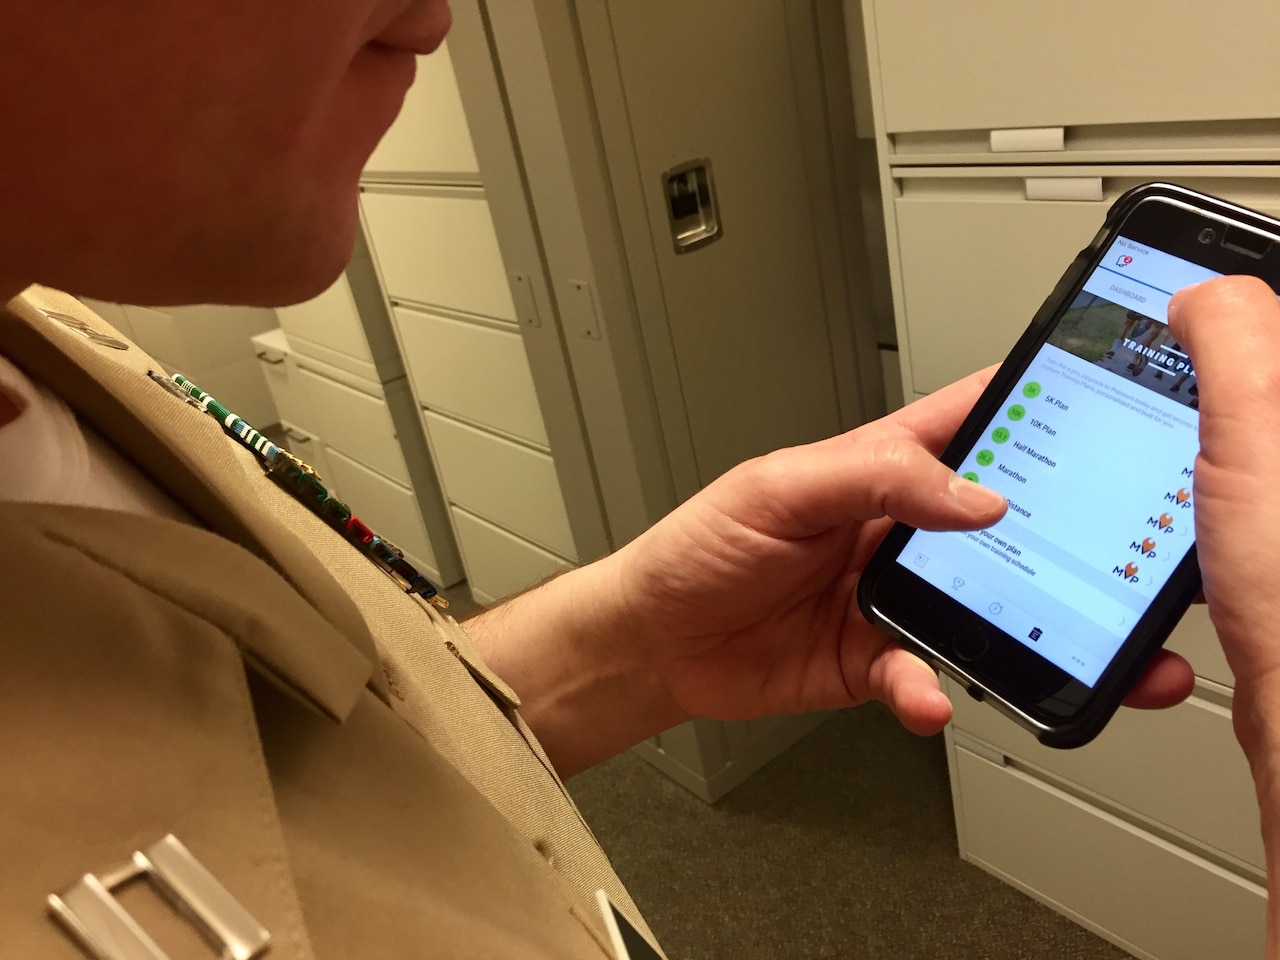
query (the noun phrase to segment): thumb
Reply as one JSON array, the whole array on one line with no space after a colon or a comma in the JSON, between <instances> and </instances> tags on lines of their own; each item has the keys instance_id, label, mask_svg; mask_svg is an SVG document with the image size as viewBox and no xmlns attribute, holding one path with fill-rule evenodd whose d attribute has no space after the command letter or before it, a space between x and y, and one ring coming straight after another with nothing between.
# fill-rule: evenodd
<instances>
[{"instance_id":1,"label":"thumb","mask_svg":"<svg viewBox=\"0 0 1280 960\"><path fill-rule=\"evenodd\" d=\"M1274 401L1280 380L1280 301L1267 284L1253 277L1238 276L1215 279L1177 293L1168 305L1171 330L1194 361L1200 398L1200 437L1203 457L1211 464L1233 474L1272 481L1280 464L1280 412Z\"/></svg>"},{"instance_id":2,"label":"thumb","mask_svg":"<svg viewBox=\"0 0 1280 960\"><path fill-rule=\"evenodd\" d=\"M1274 624L1280 623L1280 591L1275 590L1275 557L1280 554L1280 534L1264 521L1274 494L1275 477L1280 474L1280 412L1274 400L1280 385L1280 302L1271 288L1256 278L1237 276L1211 280L1175 295L1168 308L1171 327L1195 365L1200 405L1200 454L1196 461L1193 492L1198 554L1212 619L1237 678L1254 678L1280 669L1280 651L1272 641Z\"/></svg>"},{"instance_id":3,"label":"thumb","mask_svg":"<svg viewBox=\"0 0 1280 960\"><path fill-rule=\"evenodd\" d=\"M777 537L794 538L808 536L855 521L863 521L886 517L929 530L971 529L992 525L1004 514L1008 502L992 489L959 477L914 440L904 438L870 439L855 433L805 446L783 450L747 464L748 475L739 477L735 488L749 494L738 506L738 515L758 529Z\"/></svg>"}]
</instances>

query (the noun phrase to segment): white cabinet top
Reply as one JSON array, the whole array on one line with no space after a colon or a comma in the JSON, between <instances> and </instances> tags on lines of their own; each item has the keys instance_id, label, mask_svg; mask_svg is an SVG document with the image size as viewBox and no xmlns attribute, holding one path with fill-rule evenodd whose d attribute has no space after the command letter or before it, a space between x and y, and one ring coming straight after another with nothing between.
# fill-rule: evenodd
<instances>
[{"instance_id":1,"label":"white cabinet top","mask_svg":"<svg viewBox=\"0 0 1280 960\"><path fill-rule=\"evenodd\" d=\"M866 0L868 32L877 48L886 132L1227 120L1280 116L1280 83L1276 82L1275 38L1280 32L1280 5L1249 0L1132 0L1122 4L1104 0L1077 0L1071 3L1029 3L1024 0L977 0L962 4L933 0Z\"/></svg>"}]
</instances>

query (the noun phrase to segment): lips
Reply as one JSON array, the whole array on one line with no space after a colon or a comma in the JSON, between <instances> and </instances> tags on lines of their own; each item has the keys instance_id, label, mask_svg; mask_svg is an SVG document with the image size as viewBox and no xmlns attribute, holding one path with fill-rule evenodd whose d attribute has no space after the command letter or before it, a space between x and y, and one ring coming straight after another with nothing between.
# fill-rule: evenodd
<instances>
[{"instance_id":1,"label":"lips","mask_svg":"<svg viewBox=\"0 0 1280 960\"><path fill-rule=\"evenodd\" d=\"M372 44L421 55L427 55L437 50L444 40L452 21L451 13L446 0L426 0L412 5L372 39Z\"/></svg>"},{"instance_id":2,"label":"lips","mask_svg":"<svg viewBox=\"0 0 1280 960\"><path fill-rule=\"evenodd\" d=\"M411 86L416 75L417 61L417 51L400 46L394 46L375 40L367 46L366 53L371 55L384 66L392 80L392 85L400 90L401 96Z\"/></svg>"}]
</instances>

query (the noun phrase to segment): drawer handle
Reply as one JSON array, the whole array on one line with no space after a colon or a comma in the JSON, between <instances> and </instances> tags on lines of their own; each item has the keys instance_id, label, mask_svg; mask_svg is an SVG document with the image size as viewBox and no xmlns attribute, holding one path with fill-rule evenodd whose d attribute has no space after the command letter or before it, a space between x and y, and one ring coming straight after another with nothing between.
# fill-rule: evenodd
<instances>
[{"instance_id":1,"label":"drawer handle","mask_svg":"<svg viewBox=\"0 0 1280 960\"><path fill-rule=\"evenodd\" d=\"M291 428L285 428L283 432L290 441L298 443L308 443L313 442L315 438L309 435L301 433Z\"/></svg>"},{"instance_id":2,"label":"drawer handle","mask_svg":"<svg viewBox=\"0 0 1280 960\"><path fill-rule=\"evenodd\" d=\"M989 142L991 153L1019 152L1056 152L1065 150L1065 127L1044 127L1037 128L994 129L990 131Z\"/></svg>"},{"instance_id":3,"label":"drawer handle","mask_svg":"<svg viewBox=\"0 0 1280 960\"><path fill-rule=\"evenodd\" d=\"M278 365L285 362L285 357L273 358L267 351L258 351L256 354L257 358L269 364Z\"/></svg>"},{"instance_id":4,"label":"drawer handle","mask_svg":"<svg viewBox=\"0 0 1280 960\"><path fill-rule=\"evenodd\" d=\"M1097 202L1104 200L1102 177L1039 177L1025 179L1026 200Z\"/></svg>"}]
</instances>

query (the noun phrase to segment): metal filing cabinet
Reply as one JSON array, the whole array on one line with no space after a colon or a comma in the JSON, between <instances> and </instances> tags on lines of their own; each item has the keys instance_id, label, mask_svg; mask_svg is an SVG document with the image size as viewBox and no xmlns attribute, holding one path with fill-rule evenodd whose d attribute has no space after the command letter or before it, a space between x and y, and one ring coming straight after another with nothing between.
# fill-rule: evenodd
<instances>
[{"instance_id":1,"label":"metal filing cabinet","mask_svg":"<svg viewBox=\"0 0 1280 960\"><path fill-rule=\"evenodd\" d=\"M859 316L867 296L857 180L831 158L853 139L839 2L741 4L582 4L568 0L460 1L446 58L427 58L400 122L365 170L361 208L416 399L420 405L472 587L481 598L500 597L558 569L619 547L735 463L773 448L832 435L882 411L884 397L874 335ZM702 796L714 800L819 721L816 717L787 717L732 725L696 720L642 746L644 755Z\"/></svg>"},{"instance_id":2,"label":"metal filing cabinet","mask_svg":"<svg viewBox=\"0 0 1280 960\"><path fill-rule=\"evenodd\" d=\"M182 373L254 425L269 426L278 420L271 396L261 378L249 337L275 327L275 312L266 309L201 305L158 308L107 303L85 299L87 305L136 343L171 373Z\"/></svg>"},{"instance_id":3,"label":"metal filing cabinet","mask_svg":"<svg viewBox=\"0 0 1280 960\"><path fill-rule=\"evenodd\" d=\"M416 404L429 438L472 594L483 604L501 599L578 562L579 557L508 279L446 44L437 54L424 59L402 115L366 167L362 190L362 214Z\"/></svg>"},{"instance_id":4,"label":"metal filing cabinet","mask_svg":"<svg viewBox=\"0 0 1280 960\"><path fill-rule=\"evenodd\" d=\"M847 4L854 82L875 120L864 132L876 145L901 373L908 400L1004 357L1068 262L1097 230L1111 201L1137 183L1169 178L1271 212L1280 212L1280 91L1269 43L1280 23L1280 9L1244 2L1135 2L1119 6L1092 0L1060 8L994 0L954 7L918 0L852 0ZM947 739L960 854L1135 954L1160 960L1241 959L1263 955L1265 925L1265 875L1252 782L1229 720L1233 680L1202 607L1189 613L1168 645L1186 654L1198 674L1195 694L1179 708L1147 714L1123 710L1096 742L1073 752L1051 751L947 681L956 711ZM1133 70L1135 45L1150 54Z\"/></svg>"},{"instance_id":5,"label":"metal filing cabinet","mask_svg":"<svg viewBox=\"0 0 1280 960\"><path fill-rule=\"evenodd\" d=\"M447 588L463 580L463 571L415 407L366 248L361 243L346 273L328 290L312 301L278 310L282 327L254 339L261 371L277 400L286 441L292 452L313 465L338 496L344 498L371 527L391 540L435 583Z\"/></svg>"}]
</instances>

